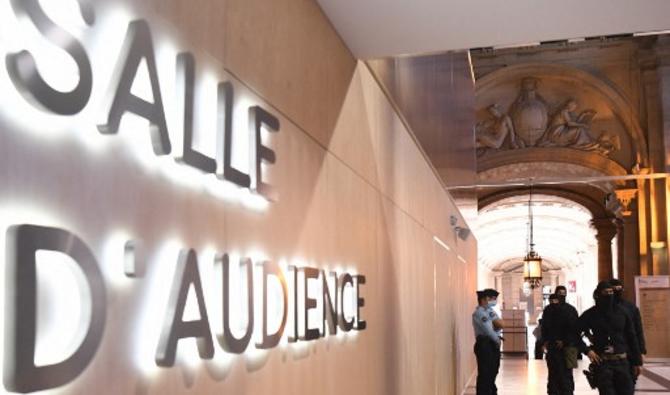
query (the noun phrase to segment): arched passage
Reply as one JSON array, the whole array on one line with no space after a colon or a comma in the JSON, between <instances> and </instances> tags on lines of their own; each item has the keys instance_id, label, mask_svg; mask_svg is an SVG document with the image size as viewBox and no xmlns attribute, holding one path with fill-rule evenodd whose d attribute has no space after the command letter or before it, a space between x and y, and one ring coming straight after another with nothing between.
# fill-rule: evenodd
<instances>
[{"instance_id":1,"label":"arched passage","mask_svg":"<svg viewBox=\"0 0 670 395\"><path fill-rule=\"evenodd\" d=\"M591 285L597 283L597 267L598 247L595 230L591 224L597 204L589 208L571 199L540 191L533 196L534 235L537 252L543 257L543 284L546 288L531 291L523 282L522 261L527 251L528 241L528 191L508 192L480 208L477 229L479 248L479 288L494 287L500 291L504 309L527 309L532 323L542 308L543 296L559 284L567 285L571 291L568 298L580 310L591 305Z\"/></svg>"}]
</instances>

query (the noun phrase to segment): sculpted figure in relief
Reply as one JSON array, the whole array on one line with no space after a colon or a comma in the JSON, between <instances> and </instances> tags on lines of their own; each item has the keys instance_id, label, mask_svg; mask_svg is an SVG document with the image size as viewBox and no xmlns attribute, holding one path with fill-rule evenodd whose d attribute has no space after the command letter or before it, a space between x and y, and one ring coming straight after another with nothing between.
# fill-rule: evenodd
<instances>
[{"instance_id":1,"label":"sculpted figure in relief","mask_svg":"<svg viewBox=\"0 0 670 395\"><path fill-rule=\"evenodd\" d=\"M565 102L549 121L549 105L537 92L538 79L531 77L525 77L521 83L521 91L511 107L507 115L497 103L487 107L490 118L480 122L476 126L476 142L477 154L480 156L491 150L498 151L513 149L537 147L569 148L598 153L604 156L608 156L617 151L621 150L621 139L616 133L602 132L596 139L592 132L592 122L597 112L590 109L577 113L578 105L576 99L570 99Z\"/></svg>"},{"instance_id":2,"label":"sculpted figure in relief","mask_svg":"<svg viewBox=\"0 0 670 395\"><path fill-rule=\"evenodd\" d=\"M554 116L547 130L538 142L538 147L568 147L586 150L596 150L598 143L592 136L590 132L590 124L596 113L594 110L586 110L577 116L575 112L577 108L577 103L574 99L570 99L566 103Z\"/></svg>"},{"instance_id":3,"label":"sculpted figure in relief","mask_svg":"<svg viewBox=\"0 0 670 395\"><path fill-rule=\"evenodd\" d=\"M604 156L608 156L612 153L621 150L621 144L620 137L612 132L603 131L597 140L597 147L595 151Z\"/></svg>"},{"instance_id":4,"label":"sculpted figure in relief","mask_svg":"<svg viewBox=\"0 0 670 395\"><path fill-rule=\"evenodd\" d=\"M494 104L488 107L488 112L493 117L477 124L476 129L476 147L480 155L484 153L487 149L491 149L498 150L504 148L516 149L521 147L518 143L511 118L506 114L502 110L498 104Z\"/></svg>"}]
</instances>

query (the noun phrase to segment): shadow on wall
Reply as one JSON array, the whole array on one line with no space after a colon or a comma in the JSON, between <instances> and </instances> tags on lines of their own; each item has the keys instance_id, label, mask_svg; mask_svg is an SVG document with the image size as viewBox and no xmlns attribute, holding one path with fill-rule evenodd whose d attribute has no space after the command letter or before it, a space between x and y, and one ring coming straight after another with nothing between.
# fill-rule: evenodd
<instances>
[{"instance_id":1,"label":"shadow on wall","mask_svg":"<svg viewBox=\"0 0 670 395\"><path fill-rule=\"evenodd\" d=\"M403 58L375 60L367 62L374 74L407 121L416 137L435 167L440 173L446 186L475 184L476 178L476 161L474 136L475 110L474 84L471 75L467 51L442 54Z\"/></svg>"},{"instance_id":2,"label":"shadow on wall","mask_svg":"<svg viewBox=\"0 0 670 395\"><path fill-rule=\"evenodd\" d=\"M116 0L128 2L133 8L142 7L146 10L146 15L157 15L169 24L176 27L187 42L196 43L215 58L222 61L224 67L287 117L316 139L323 147L327 147L341 112L341 107L356 67L356 60L315 1L274 0L270 2L262 0L201 1L196 8L190 2L157 0L138 1L134 0Z\"/></svg>"},{"instance_id":3,"label":"shadow on wall","mask_svg":"<svg viewBox=\"0 0 670 395\"><path fill-rule=\"evenodd\" d=\"M463 334L471 333L469 293L474 294L476 264L461 262L457 257L457 251L469 257L468 248L476 249L476 241L472 239L460 247L448 221L449 215L438 210L456 210L410 135L367 69L361 63L354 77L329 149L335 155L347 163L376 190L377 241L377 273L384 282L379 289L379 299L384 305L380 321L386 324L383 336L385 393L396 394L437 390L441 393L457 393L465 386L473 367L471 344ZM432 240L436 234L455 248L448 252Z\"/></svg>"}]
</instances>

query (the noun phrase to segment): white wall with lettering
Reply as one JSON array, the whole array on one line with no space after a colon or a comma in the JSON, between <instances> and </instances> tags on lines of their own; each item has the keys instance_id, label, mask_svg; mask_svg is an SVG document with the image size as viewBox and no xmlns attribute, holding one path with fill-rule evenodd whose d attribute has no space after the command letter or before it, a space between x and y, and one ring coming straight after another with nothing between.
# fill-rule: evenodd
<instances>
[{"instance_id":1,"label":"white wall with lettering","mask_svg":"<svg viewBox=\"0 0 670 395\"><path fill-rule=\"evenodd\" d=\"M432 388L447 348L434 352L438 332L453 324L435 320L438 288L461 285L452 303L462 305L475 282L474 240L458 242L448 224L450 214L458 215L454 205L364 66L355 73L331 147L324 147L223 68L220 62L180 39L180 33L155 16L141 14L128 2L33 1L0 4L0 53L15 64L0 69L0 250L3 257L1 306L17 306L2 311L4 389L9 392L47 389L55 393L208 393L230 390L235 393L387 393L404 388ZM185 145L184 77L178 54L189 52L194 58L193 143ZM71 366L66 363L98 321L96 298L102 287L105 295L102 333L89 361ZM240 354L225 351L224 306L229 301L230 332L238 339L249 331L247 285L253 284L253 331ZM376 178L339 154L343 146L355 150L369 145L368 158ZM89 248L103 282L91 281L75 260ZM173 361L161 354L171 331L183 329ZM202 322L207 314L209 339L187 335L204 332L183 322ZM263 333L280 333L279 345L263 350ZM251 284L237 264L245 257L254 263ZM24 256L35 256L35 281L22 277L28 261ZM277 264L279 276L269 277L265 296L263 270ZM34 324L21 304L34 295ZM90 87L86 87L86 63L74 44L79 43L90 64ZM34 360L21 360L30 348L30 328L34 328ZM337 299L334 316L328 317L325 294ZM77 371L20 369L68 365ZM223 253L230 264L230 282L223 281ZM432 368L402 367L413 358ZM435 253L435 238L450 252ZM448 347L459 348L454 331ZM229 298L223 297L225 283L231 284ZM437 265L450 265L440 278ZM115 112L121 124L112 128Z\"/></svg>"}]
</instances>

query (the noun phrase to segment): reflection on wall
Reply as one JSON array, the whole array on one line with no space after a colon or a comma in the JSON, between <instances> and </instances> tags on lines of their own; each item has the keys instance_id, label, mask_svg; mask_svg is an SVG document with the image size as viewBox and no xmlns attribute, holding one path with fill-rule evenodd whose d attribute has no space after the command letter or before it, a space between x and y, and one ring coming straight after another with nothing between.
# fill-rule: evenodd
<instances>
[{"instance_id":1,"label":"reflection on wall","mask_svg":"<svg viewBox=\"0 0 670 395\"><path fill-rule=\"evenodd\" d=\"M446 186L475 184L476 179L476 164L473 129L475 124L474 111L474 90L469 59L467 51L431 55L374 60L367 63L405 119L422 147L437 170ZM472 193L460 192L453 195L470 224L476 216L476 198Z\"/></svg>"}]
</instances>

